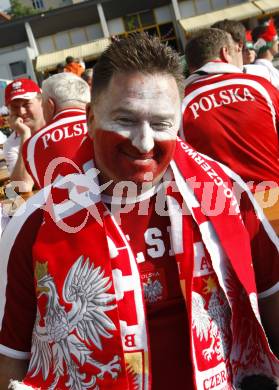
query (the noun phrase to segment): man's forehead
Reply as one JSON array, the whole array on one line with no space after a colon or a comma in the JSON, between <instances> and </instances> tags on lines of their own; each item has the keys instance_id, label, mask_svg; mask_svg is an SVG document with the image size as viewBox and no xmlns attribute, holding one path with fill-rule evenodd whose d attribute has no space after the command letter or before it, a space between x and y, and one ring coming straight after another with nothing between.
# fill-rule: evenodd
<instances>
[{"instance_id":1,"label":"man's forehead","mask_svg":"<svg viewBox=\"0 0 279 390\"><path fill-rule=\"evenodd\" d=\"M10 103L11 108L13 106L17 106L19 105L32 103L37 100L39 99L36 97L31 99L17 98L13 99Z\"/></svg>"},{"instance_id":2,"label":"man's forehead","mask_svg":"<svg viewBox=\"0 0 279 390\"><path fill-rule=\"evenodd\" d=\"M118 73L113 76L109 84L108 88L107 93L114 93L122 97L140 99L153 99L163 95L163 94L170 95L175 95L175 93L178 89L176 81L172 75L161 73L154 73L148 74L137 72L125 74L121 73Z\"/></svg>"},{"instance_id":3,"label":"man's forehead","mask_svg":"<svg viewBox=\"0 0 279 390\"><path fill-rule=\"evenodd\" d=\"M144 80L160 80L165 79L167 80L174 79L173 75L169 73L159 71L147 72L143 72L136 70L135 71L121 72L119 71L113 74L111 78L110 83L118 82L119 79L124 80L132 84L139 81L141 82Z\"/></svg>"}]
</instances>

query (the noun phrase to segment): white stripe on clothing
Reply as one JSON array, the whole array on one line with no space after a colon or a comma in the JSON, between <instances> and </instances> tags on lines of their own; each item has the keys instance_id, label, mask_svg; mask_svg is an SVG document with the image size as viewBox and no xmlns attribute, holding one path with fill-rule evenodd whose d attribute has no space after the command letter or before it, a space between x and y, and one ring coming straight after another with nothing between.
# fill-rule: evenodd
<instances>
[{"instance_id":1,"label":"white stripe on clothing","mask_svg":"<svg viewBox=\"0 0 279 390\"><path fill-rule=\"evenodd\" d=\"M14 359L22 360L26 360L30 359L30 352L24 352L15 350L0 344L0 354L1 354L7 357Z\"/></svg>"},{"instance_id":2,"label":"white stripe on clothing","mask_svg":"<svg viewBox=\"0 0 279 390\"><path fill-rule=\"evenodd\" d=\"M28 217L45 203L45 201L50 191L50 186L43 189L33 196L25 203L18 209L7 226L3 234L2 238L0 242L0 251L1 255L0 268L1 281L0 286L0 330L1 328L4 315L5 311L6 299L6 292L8 277L8 265L10 254L16 239Z\"/></svg>"}]
</instances>

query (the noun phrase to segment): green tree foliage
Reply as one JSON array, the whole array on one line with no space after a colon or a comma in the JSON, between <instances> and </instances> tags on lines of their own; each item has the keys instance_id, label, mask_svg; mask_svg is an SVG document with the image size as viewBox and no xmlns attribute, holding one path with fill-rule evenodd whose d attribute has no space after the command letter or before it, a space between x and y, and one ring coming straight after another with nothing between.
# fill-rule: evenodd
<instances>
[{"instance_id":1,"label":"green tree foliage","mask_svg":"<svg viewBox=\"0 0 279 390\"><path fill-rule=\"evenodd\" d=\"M30 7L24 5L18 0L10 0L10 4L11 4L9 12L9 13L13 19L14 18L25 16L33 15L37 13L38 11Z\"/></svg>"}]
</instances>

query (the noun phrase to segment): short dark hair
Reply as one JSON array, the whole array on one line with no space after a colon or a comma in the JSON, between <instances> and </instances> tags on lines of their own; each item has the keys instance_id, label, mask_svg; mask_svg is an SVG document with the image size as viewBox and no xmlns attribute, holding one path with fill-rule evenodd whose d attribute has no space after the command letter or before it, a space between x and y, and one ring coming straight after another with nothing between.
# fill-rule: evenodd
<instances>
[{"instance_id":1,"label":"short dark hair","mask_svg":"<svg viewBox=\"0 0 279 390\"><path fill-rule=\"evenodd\" d=\"M114 40L106 50L102 53L94 67L94 87L92 91L92 100L95 101L99 95L108 85L114 74L119 73L126 73L139 72L147 74L152 74L157 73L168 74L174 77L181 95L183 97L184 85L184 81L183 68L178 53L173 49L160 41L159 37L152 37L145 33L132 34L125 38L118 40Z\"/></svg>"},{"instance_id":2,"label":"short dark hair","mask_svg":"<svg viewBox=\"0 0 279 390\"><path fill-rule=\"evenodd\" d=\"M230 47L231 45L230 38L227 32L216 28L209 28L207 29L199 30L190 38L186 44L185 49L185 55L186 61L191 71L198 69L206 63L210 61L220 57L220 50L225 46Z\"/></svg>"},{"instance_id":3,"label":"short dark hair","mask_svg":"<svg viewBox=\"0 0 279 390\"><path fill-rule=\"evenodd\" d=\"M267 27L266 25L260 25L256 27L252 30L251 34L252 36L252 38L254 43L260 38L265 31L266 31Z\"/></svg>"},{"instance_id":4,"label":"short dark hair","mask_svg":"<svg viewBox=\"0 0 279 390\"><path fill-rule=\"evenodd\" d=\"M210 27L215 28L217 28L221 30L223 30L231 34L232 38L234 42L241 43L245 44L246 40L246 30L243 24L240 22L233 20L225 19L215 23Z\"/></svg>"},{"instance_id":5,"label":"short dark hair","mask_svg":"<svg viewBox=\"0 0 279 390\"><path fill-rule=\"evenodd\" d=\"M67 64L69 64L73 62L74 62L74 57L70 56L67 56L65 61L66 61Z\"/></svg>"}]
</instances>

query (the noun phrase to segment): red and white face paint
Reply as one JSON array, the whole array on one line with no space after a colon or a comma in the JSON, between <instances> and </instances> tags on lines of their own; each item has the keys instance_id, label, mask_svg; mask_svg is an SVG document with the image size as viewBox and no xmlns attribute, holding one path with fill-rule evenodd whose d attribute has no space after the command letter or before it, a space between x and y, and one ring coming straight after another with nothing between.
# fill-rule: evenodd
<instances>
[{"instance_id":1,"label":"red and white face paint","mask_svg":"<svg viewBox=\"0 0 279 390\"><path fill-rule=\"evenodd\" d=\"M116 183L122 181L132 181L137 184L151 180L154 184L159 181L167 168L174 152L175 142L181 118L179 91L175 80L171 75L157 74L149 75L136 72L131 74L117 74L113 76L109 85L100 96L97 102L88 111L88 121L89 133L94 141L95 162L102 175L102 182L112 180Z\"/></svg>"}]
</instances>

